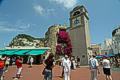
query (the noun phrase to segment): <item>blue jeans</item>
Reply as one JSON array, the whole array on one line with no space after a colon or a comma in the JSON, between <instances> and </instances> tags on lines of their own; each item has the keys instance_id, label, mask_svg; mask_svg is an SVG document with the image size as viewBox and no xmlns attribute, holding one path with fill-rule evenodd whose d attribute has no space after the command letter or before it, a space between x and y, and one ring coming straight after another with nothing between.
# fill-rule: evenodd
<instances>
[{"instance_id":1,"label":"blue jeans","mask_svg":"<svg viewBox=\"0 0 120 80\"><path fill-rule=\"evenodd\" d=\"M44 80L48 80L47 79L48 76L49 80L52 80L52 70L46 69L45 68Z\"/></svg>"},{"instance_id":2,"label":"blue jeans","mask_svg":"<svg viewBox=\"0 0 120 80\"><path fill-rule=\"evenodd\" d=\"M91 80L99 80L97 79L98 77L98 73L97 69L92 69L91 72Z\"/></svg>"}]
</instances>

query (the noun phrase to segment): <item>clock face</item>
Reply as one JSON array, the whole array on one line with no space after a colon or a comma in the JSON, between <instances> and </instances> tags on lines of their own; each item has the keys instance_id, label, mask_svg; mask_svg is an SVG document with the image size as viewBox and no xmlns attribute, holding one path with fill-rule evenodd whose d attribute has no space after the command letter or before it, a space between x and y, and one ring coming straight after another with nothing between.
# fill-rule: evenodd
<instances>
[{"instance_id":1,"label":"clock face","mask_svg":"<svg viewBox=\"0 0 120 80\"><path fill-rule=\"evenodd\" d=\"M81 24L81 17L76 17L78 18L74 18L72 21L72 26L75 27Z\"/></svg>"}]
</instances>

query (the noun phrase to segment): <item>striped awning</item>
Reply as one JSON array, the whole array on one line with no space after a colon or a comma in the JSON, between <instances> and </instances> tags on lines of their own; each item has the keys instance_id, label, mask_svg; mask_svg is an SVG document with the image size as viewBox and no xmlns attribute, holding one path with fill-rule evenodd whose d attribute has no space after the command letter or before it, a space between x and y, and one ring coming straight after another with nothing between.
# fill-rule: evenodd
<instances>
[{"instance_id":1,"label":"striped awning","mask_svg":"<svg viewBox=\"0 0 120 80\"><path fill-rule=\"evenodd\" d=\"M0 55L6 54L7 55L39 55L43 54L48 50L44 49L38 50L33 50L27 49L29 50L2 50L0 51Z\"/></svg>"},{"instance_id":2,"label":"striped awning","mask_svg":"<svg viewBox=\"0 0 120 80\"><path fill-rule=\"evenodd\" d=\"M32 50L29 52L25 54L27 55L38 55L43 54L48 50Z\"/></svg>"}]
</instances>

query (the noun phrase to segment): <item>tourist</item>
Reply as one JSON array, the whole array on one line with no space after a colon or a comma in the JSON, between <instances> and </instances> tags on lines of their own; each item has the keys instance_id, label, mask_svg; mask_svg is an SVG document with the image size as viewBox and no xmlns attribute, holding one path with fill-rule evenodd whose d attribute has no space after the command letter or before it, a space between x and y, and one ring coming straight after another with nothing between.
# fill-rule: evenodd
<instances>
[{"instance_id":1,"label":"tourist","mask_svg":"<svg viewBox=\"0 0 120 80\"><path fill-rule=\"evenodd\" d=\"M16 60L16 64L18 69L18 72L17 72L15 80L20 78L21 76L22 67L23 59L22 57L18 56Z\"/></svg>"},{"instance_id":2,"label":"tourist","mask_svg":"<svg viewBox=\"0 0 120 80\"><path fill-rule=\"evenodd\" d=\"M46 79L49 78L49 80L52 80L52 70L55 65L54 58L54 57L53 53L50 53L50 54L43 64L45 66L44 73L44 80L48 80Z\"/></svg>"},{"instance_id":3,"label":"tourist","mask_svg":"<svg viewBox=\"0 0 120 80\"><path fill-rule=\"evenodd\" d=\"M15 65L16 63L16 57L14 55L12 58L12 65Z\"/></svg>"},{"instance_id":4,"label":"tourist","mask_svg":"<svg viewBox=\"0 0 120 80\"><path fill-rule=\"evenodd\" d=\"M77 63L76 62L74 57L72 60L73 68L75 71Z\"/></svg>"},{"instance_id":5,"label":"tourist","mask_svg":"<svg viewBox=\"0 0 120 80\"><path fill-rule=\"evenodd\" d=\"M70 80L70 73L71 61L70 61L68 56L66 55L65 54L65 58L63 62L64 70L64 80Z\"/></svg>"},{"instance_id":6,"label":"tourist","mask_svg":"<svg viewBox=\"0 0 120 80\"><path fill-rule=\"evenodd\" d=\"M118 69L118 57L115 57L115 64Z\"/></svg>"},{"instance_id":7,"label":"tourist","mask_svg":"<svg viewBox=\"0 0 120 80\"><path fill-rule=\"evenodd\" d=\"M0 58L0 80L3 80L3 74L5 70L5 67L6 55L2 55L2 58Z\"/></svg>"},{"instance_id":8,"label":"tourist","mask_svg":"<svg viewBox=\"0 0 120 80\"><path fill-rule=\"evenodd\" d=\"M64 67L66 67L62 64L64 64L65 57L66 56L68 55L66 55L63 57L59 59L55 61L57 61L61 62L62 67L62 71L61 78L64 78L64 74L65 76L64 71ZM72 61L71 62L72 64Z\"/></svg>"},{"instance_id":9,"label":"tourist","mask_svg":"<svg viewBox=\"0 0 120 80\"><path fill-rule=\"evenodd\" d=\"M8 70L8 67L10 63L10 58L8 57L7 56L5 64L6 66L6 71L5 72L9 71Z\"/></svg>"},{"instance_id":10,"label":"tourist","mask_svg":"<svg viewBox=\"0 0 120 80\"><path fill-rule=\"evenodd\" d=\"M95 55L94 54L92 58L90 58L89 63L91 75L91 80L97 80L98 76L97 77L98 73L101 73L99 71L99 67L98 69L99 65Z\"/></svg>"},{"instance_id":11,"label":"tourist","mask_svg":"<svg viewBox=\"0 0 120 80\"><path fill-rule=\"evenodd\" d=\"M77 66L79 69L80 65L80 59L77 55Z\"/></svg>"},{"instance_id":12,"label":"tourist","mask_svg":"<svg viewBox=\"0 0 120 80\"><path fill-rule=\"evenodd\" d=\"M110 62L105 55L104 57L103 55L104 60L103 58L103 71L106 76L106 80L112 80L110 69Z\"/></svg>"},{"instance_id":13,"label":"tourist","mask_svg":"<svg viewBox=\"0 0 120 80\"><path fill-rule=\"evenodd\" d=\"M30 58L30 66L31 68L34 61L34 59L31 55Z\"/></svg>"},{"instance_id":14,"label":"tourist","mask_svg":"<svg viewBox=\"0 0 120 80\"><path fill-rule=\"evenodd\" d=\"M64 69L63 62L65 58L66 57L63 57L61 63L62 67L62 71L61 78L65 77L64 76Z\"/></svg>"}]
</instances>

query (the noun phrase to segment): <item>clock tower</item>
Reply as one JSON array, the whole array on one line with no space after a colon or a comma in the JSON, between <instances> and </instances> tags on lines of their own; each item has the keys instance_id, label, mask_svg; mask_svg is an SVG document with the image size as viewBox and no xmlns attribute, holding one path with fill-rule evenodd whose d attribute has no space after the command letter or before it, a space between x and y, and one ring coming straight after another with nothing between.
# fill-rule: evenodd
<instances>
[{"instance_id":1,"label":"clock tower","mask_svg":"<svg viewBox=\"0 0 120 80\"><path fill-rule=\"evenodd\" d=\"M89 31L89 26L88 22L89 18L88 17L88 13L84 6L78 6L74 8L70 13L70 26L67 30L69 34L71 39L73 56L77 56L76 57L78 56L80 59L80 65L88 65L89 56L92 55L91 48L91 41Z\"/></svg>"}]
</instances>

